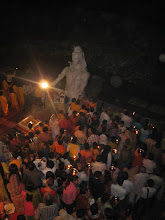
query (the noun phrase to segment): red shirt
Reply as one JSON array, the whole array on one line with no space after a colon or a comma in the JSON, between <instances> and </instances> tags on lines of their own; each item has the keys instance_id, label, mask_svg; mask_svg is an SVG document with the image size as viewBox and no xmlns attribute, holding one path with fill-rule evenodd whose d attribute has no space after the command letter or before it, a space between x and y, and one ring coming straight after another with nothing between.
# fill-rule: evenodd
<instances>
[{"instance_id":1,"label":"red shirt","mask_svg":"<svg viewBox=\"0 0 165 220\"><path fill-rule=\"evenodd\" d=\"M65 147L63 144L61 145L58 144L58 141L55 141L52 146L52 150L54 153L54 151L59 154L63 154L62 155L66 152Z\"/></svg>"},{"instance_id":2,"label":"red shirt","mask_svg":"<svg viewBox=\"0 0 165 220\"><path fill-rule=\"evenodd\" d=\"M40 191L43 198L44 196L47 192L51 194L54 199L54 203L56 203L56 198L57 192L58 191L54 190L49 191L44 188L46 187L42 187L41 186Z\"/></svg>"},{"instance_id":3,"label":"red shirt","mask_svg":"<svg viewBox=\"0 0 165 220\"><path fill-rule=\"evenodd\" d=\"M66 129L69 134L74 134L74 127L71 120L64 119L60 119L62 120L59 120L59 127L62 128Z\"/></svg>"},{"instance_id":4,"label":"red shirt","mask_svg":"<svg viewBox=\"0 0 165 220\"><path fill-rule=\"evenodd\" d=\"M84 156L86 160L86 163L88 163L92 162L92 158L93 156L92 151L88 150L81 150L80 152L81 156Z\"/></svg>"}]
</instances>

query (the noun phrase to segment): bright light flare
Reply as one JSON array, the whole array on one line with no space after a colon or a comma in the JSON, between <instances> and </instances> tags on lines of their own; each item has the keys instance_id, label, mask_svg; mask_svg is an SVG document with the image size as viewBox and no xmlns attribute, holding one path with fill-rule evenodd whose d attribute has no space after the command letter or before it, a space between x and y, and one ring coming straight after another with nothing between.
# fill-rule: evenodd
<instances>
[{"instance_id":1,"label":"bright light flare","mask_svg":"<svg viewBox=\"0 0 165 220\"><path fill-rule=\"evenodd\" d=\"M42 88L44 89L48 88L48 83L46 82L42 82L41 85Z\"/></svg>"}]
</instances>

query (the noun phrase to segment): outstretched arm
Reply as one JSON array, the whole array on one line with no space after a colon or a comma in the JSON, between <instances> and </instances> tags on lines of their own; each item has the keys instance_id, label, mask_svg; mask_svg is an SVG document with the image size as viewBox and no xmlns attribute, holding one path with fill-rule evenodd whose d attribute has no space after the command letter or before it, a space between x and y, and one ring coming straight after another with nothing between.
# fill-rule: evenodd
<instances>
[{"instance_id":1,"label":"outstretched arm","mask_svg":"<svg viewBox=\"0 0 165 220\"><path fill-rule=\"evenodd\" d=\"M51 83L51 86L57 86L55 85L59 83L58 82L62 80L66 75L66 71L68 67L65 67L55 80Z\"/></svg>"}]
</instances>

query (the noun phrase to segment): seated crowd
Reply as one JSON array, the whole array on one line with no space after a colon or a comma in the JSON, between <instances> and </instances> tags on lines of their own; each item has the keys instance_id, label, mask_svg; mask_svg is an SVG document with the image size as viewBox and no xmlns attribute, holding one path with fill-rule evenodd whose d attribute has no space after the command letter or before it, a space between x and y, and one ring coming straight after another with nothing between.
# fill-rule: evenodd
<instances>
[{"instance_id":1,"label":"seated crowd","mask_svg":"<svg viewBox=\"0 0 165 220\"><path fill-rule=\"evenodd\" d=\"M53 114L48 121L40 123L38 127L33 128L33 124L29 123L29 133L18 133L14 134L10 133L6 136L1 138L0 145L0 216L8 214L9 219L36 219L47 220L68 219L97 220L108 219L112 220L123 219L139 219L139 215L143 215L146 211L151 210L155 200L164 201L165 185L165 134L163 128L157 124L153 126L149 120L138 117L127 110L123 111L119 109L112 111L110 107L99 109L96 101L93 97L90 101L87 97L83 97L79 100L73 99L70 104L68 112L60 111L56 114ZM146 206L144 208L143 213L137 213L139 201L145 201ZM10 206L14 207L11 212L4 207Z\"/></svg>"}]
</instances>

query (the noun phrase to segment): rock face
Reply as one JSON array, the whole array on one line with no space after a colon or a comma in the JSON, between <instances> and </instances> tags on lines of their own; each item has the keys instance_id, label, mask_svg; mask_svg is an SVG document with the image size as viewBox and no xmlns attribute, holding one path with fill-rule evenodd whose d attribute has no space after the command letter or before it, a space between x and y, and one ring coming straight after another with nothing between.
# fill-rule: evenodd
<instances>
[{"instance_id":1,"label":"rock face","mask_svg":"<svg viewBox=\"0 0 165 220\"><path fill-rule=\"evenodd\" d=\"M118 87L122 86L122 78L119 76L112 76L110 80L111 84L114 88L120 88Z\"/></svg>"}]
</instances>

